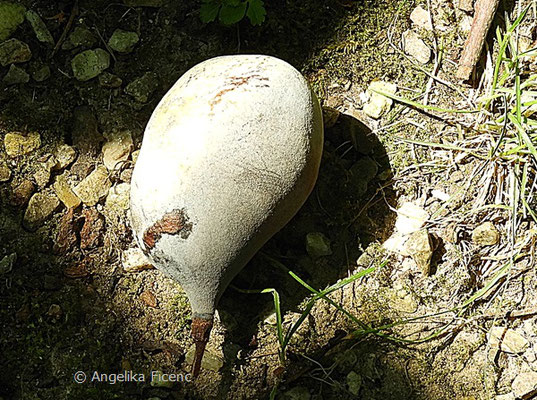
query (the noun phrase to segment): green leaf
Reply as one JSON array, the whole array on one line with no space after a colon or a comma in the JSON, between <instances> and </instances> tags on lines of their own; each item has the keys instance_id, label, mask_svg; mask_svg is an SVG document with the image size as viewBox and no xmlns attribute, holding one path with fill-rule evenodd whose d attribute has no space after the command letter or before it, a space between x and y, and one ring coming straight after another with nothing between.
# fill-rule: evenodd
<instances>
[{"instance_id":1,"label":"green leaf","mask_svg":"<svg viewBox=\"0 0 537 400\"><path fill-rule=\"evenodd\" d=\"M217 1L204 1L201 6L200 11L200 18L202 22L206 23L214 21L217 17L221 6L219 2Z\"/></svg>"},{"instance_id":2,"label":"green leaf","mask_svg":"<svg viewBox=\"0 0 537 400\"><path fill-rule=\"evenodd\" d=\"M236 23L240 21L244 16L246 12L247 2L243 2L238 6L231 6L227 4L224 4L220 12L219 19L223 24L227 25L231 25Z\"/></svg>"},{"instance_id":3,"label":"green leaf","mask_svg":"<svg viewBox=\"0 0 537 400\"><path fill-rule=\"evenodd\" d=\"M266 12L263 1L261 0L248 0L248 5L249 3L248 9L246 14L250 21L252 25L260 25L264 22L265 18Z\"/></svg>"}]
</instances>

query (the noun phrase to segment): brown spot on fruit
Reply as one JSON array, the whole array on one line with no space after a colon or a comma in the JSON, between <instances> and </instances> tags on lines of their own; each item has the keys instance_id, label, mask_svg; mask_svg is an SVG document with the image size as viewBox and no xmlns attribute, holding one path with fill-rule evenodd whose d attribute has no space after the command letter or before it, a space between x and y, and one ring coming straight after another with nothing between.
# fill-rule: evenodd
<instances>
[{"instance_id":1,"label":"brown spot on fruit","mask_svg":"<svg viewBox=\"0 0 537 400\"><path fill-rule=\"evenodd\" d=\"M192 223L188 223L188 218L183 210L176 209L163 215L163 217L146 230L143 236L143 241L147 251L152 250L163 234L176 235L180 234L182 239L186 239L189 235L192 229Z\"/></svg>"},{"instance_id":2,"label":"brown spot on fruit","mask_svg":"<svg viewBox=\"0 0 537 400\"><path fill-rule=\"evenodd\" d=\"M243 85L248 83L252 79L256 79L260 81L268 81L268 78L255 74L248 76L232 76L228 78L227 87L224 88L217 93L214 98L210 103L211 111L215 105L219 103L222 99L223 95ZM256 85L256 87L268 87L268 84L259 84L261 85Z\"/></svg>"}]
</instances>

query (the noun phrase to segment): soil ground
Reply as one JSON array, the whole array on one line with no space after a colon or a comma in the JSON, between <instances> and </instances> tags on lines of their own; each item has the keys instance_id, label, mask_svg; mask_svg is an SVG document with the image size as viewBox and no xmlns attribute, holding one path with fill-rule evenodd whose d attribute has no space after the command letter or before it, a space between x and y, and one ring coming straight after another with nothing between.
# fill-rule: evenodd
<instances>
[{"instance_id":1,"label":"soil ground","mask_svg":"<svg viewBox=\"0 0 537 400\"><path fill-rule=\"evenodd\" d=\"M456 65L466 35L460 24L466 14L451 2L433 1L435 33L414 27L408 16L422 2L386 0L350 1L266 1L266 22L255 28L245 20L232 27L200 22L198 1L163 1L159 7L132 7L120 2L80 0L78 15L70 28L86 27L96 40L90 48L103 47L117 28L138 33L141 39L129 54L115 53L108 71L123 80L121 86L111 89L95 78L82 83L73 77L70 62L84 47L56 50L38 41L30 25L24 21L11 36L30 45L32 61L20 65L27 70L48 64L52 75L43 81L4 86L0 92L0 139L9 133L39 132L41 146L28 154L11 158L0 145L0 157L12 171L10 179L0 184L0 256L18 254L11 271L0 275L0 399L267 399L273 388L277 399L488 399L511 393L513 380L522 373L536 370L536 313L513 319L508 312L531 309L537 302L536 280L532 243L502 287L462 313L441 314L397 326L392 323L442 312L462 303L488 283L498 262L487 251L472 245L471 230L492 216L482 211L460 221L456 211L468 205L462 200L442 208L443 202L430 194L434 188L454 195L475 168L472 157L449 163L453 154L402 142L407 139L441 143L461 135L461 126L396 104L378 121L363 113L362 95L373 80L393 82L407 99L419 96L427 85L431 63L422 66L400 51L402 32L415 28L429 47L434 48L434 35L441 39L444 59L438 76L453 82ZM191 347L189 304L180 286L155 269L127 273L121 265L123 254L133 243L126 211L112 211L103 197L96 206L79 205L71 216L62 204L34 231L22 226L27 204L13 202L15 190L26 179L34 184L33 192L50 192L58 170L43 185L36 181L36 172L62 143L72 145L78 152L76 161L65 169L73 186L102 162L102 135L127 130L134 140L133 150L139 149L147 121L162 96L187 69L218 54L265 53L288 61L304 74L325 106L339 111L336 123L327 125L321 171L315 190L297 216L256 255L223 296L207 355L213 358L214 370L205 368L197 381L172 384L74 382L75 371L111 374L129 370L149 377L150 371L186 374L190 368L185 356ZM281 263L318 290L364 269L386 261L387 265L331 294L331 299L369 327L391 326L373 335L350 335L360 327L326 301L318 301L290 343L285 364L281 365L272 298L269 294L245 294L236 289L275 288L281 296L285 330L298 318L312 294L280 268ZM431 213L427 225L434 249L430 274L423 274L411 258L391 255L380 245L392 235L399 205L412 200ZM19 2L40 16L56 41L66 28L73 3L25 0ZM487 335L493 325L514 329L530 343L520 352L494 351ZM430 103L449 108L466 107L465 98L456 90L436 82L430 92ZM155 88L143 103L125 92L125 86L151 71ZM314 259L305 246L307 234L320 231L330 242L331 254ZM120 170L108 173L113 187L129 181L134 162L131 154ZM63 221L70 221L74 238L65 251L57 251ZM93 214L103 224L84 229ZM87 148L81 148L79 136L91 138ZM527 222L520 229L529 233L536 225ZM498 16L514 7L505 3ZM364 177L364 168L373 169L372 177ZM0 67L0 75L5 76L9 67ZM501 227L501 212L494 219ZM494 26L504 23L500 16Z\"/></svg>"}]
</instances>

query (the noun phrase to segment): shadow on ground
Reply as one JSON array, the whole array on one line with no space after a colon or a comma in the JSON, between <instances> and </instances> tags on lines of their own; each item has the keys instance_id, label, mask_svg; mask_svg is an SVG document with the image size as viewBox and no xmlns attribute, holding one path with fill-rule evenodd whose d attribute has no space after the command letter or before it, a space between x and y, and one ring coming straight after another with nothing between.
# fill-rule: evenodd
<instances>
[{"instance_id":1,"label":"shadow on ground","mask_svg":"<svg viewBox=\"0 0 537 400\"><path fill-rule=\"evenodd\" d=\"M18 258L11 271L2 275L0 284L1 322L4 327L0 341L0 396L11 399L38 399L69 398L104 399L119 396L126 399L159 398L217 398L224 393L231 398L258 398L270 392L266 377L277 365L269 365L265 375L242 373L239 379L231 374L231 366L242 361L228 361L216 387L188 385L181 391L147 385L98 383L75 384L72 376L77 370L113 373L127 370L182 369L188 345L189 320L184 297L178 287L155 271L146 271L134 276L122 272L118 256L129 243L128 227L113 225L98 248L90 251L74 250L70 257L64 258L53 255L59 212L36 232L26 232L21 225L24 206L11 206L12 188L9 182L1 186L0 230L2 237L2 256L16 251ZM9 161L15 180L31 179L43 155L62 143L72 143L72 122L74 107L87 106L94 111L100 131L130 130L138 147L145 124L163 93L191 66L214 55L257 52L279 56L302 70L307 69L310 54L318 49L335 34L342 19L366 6L336 2L288 2L279 0L267 4L267 21L259 30L241 23L239 29L199 23L196 2L170 2L162 8L130 8L120 3L80 1L80 13L74 24L88 29L96 39L92 46L101 47L116 27L140 32L142 39L135 52L127 55L116 54L111 71L127 83L150 71L156 73L155 86L144 105L116 88L101 86L95 81L77 82L71 77L70 60L81 48L60 51L50 60L51 49L39 44L29 26L23 24L13 36L28 43L33 52L32 63L49 65L53 73L47 81L7 87L0 91L1 131L41 132L42 148L35 154ZM295 311L310 293L268 260L275 259L317 288L323 288L352 272L357 260L369 244L386 238L393 219L385 200L393 197L388 184L391 172L385 150L364 125L352 117L343 115L326 131L325 148L319 179L314 192L298 215L272 239L233 282L236 287L247 289L276 288L281 295L284 311ZM220 312L233 316L235 325L223 322L227 329L224 345L241 348L246 358L252 350L259 325L271 311L272 301L267 295L245 295L229 289L222 298ZM28 0L20 2L44 17L57 17L46 23L55 38L60 36L65 26L59 15L70 12L71 4ZM313 256L306 249L305 238L311 233L322 234L330 245L330 254ZM163 296L162 304L152 309L140 301L140 295L150 290ZM75 277L81 261L94 257L85 274ZM299 366L304 362L298 354L290 354L290 363ZM296 374L288 377L292 383L305 377ZM210 381L219 375L208 371ZM341 397L331 386L332 396ZM382 1L370 6L382 8ZM242 384L246 389L233 393ZM99 150L92 161L98 163Z\"/></svg>"}]
</instances>

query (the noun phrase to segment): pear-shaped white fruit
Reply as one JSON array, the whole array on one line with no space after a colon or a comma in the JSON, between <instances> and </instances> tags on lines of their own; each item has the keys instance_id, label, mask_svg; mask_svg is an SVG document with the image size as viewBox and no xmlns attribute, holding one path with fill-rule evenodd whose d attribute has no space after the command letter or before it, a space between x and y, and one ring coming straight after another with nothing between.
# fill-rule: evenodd
<instances>
[{"instance_id":1,"label":"pear-shaped white fruit","mask_svg":"<svg viewBox=\"0 0 537 400\"><path fill-rule=\"evenodd\" d=\"M141 149L133 172L131 188L131 219L136 238L140 246L156 267L164 271L181 284L191 303L193 316L192 335L198 347L193 373L198 373L205 344L208 340L216 304L230 282L267 240L287 223L304 203L316 181L322 152L323 138L322 113L317 99L302 75L288 63L274 57L258 55L221 56L198 64L183 75L168 92L154 111L146 128Z\"/></svg>"}]
</instances>

